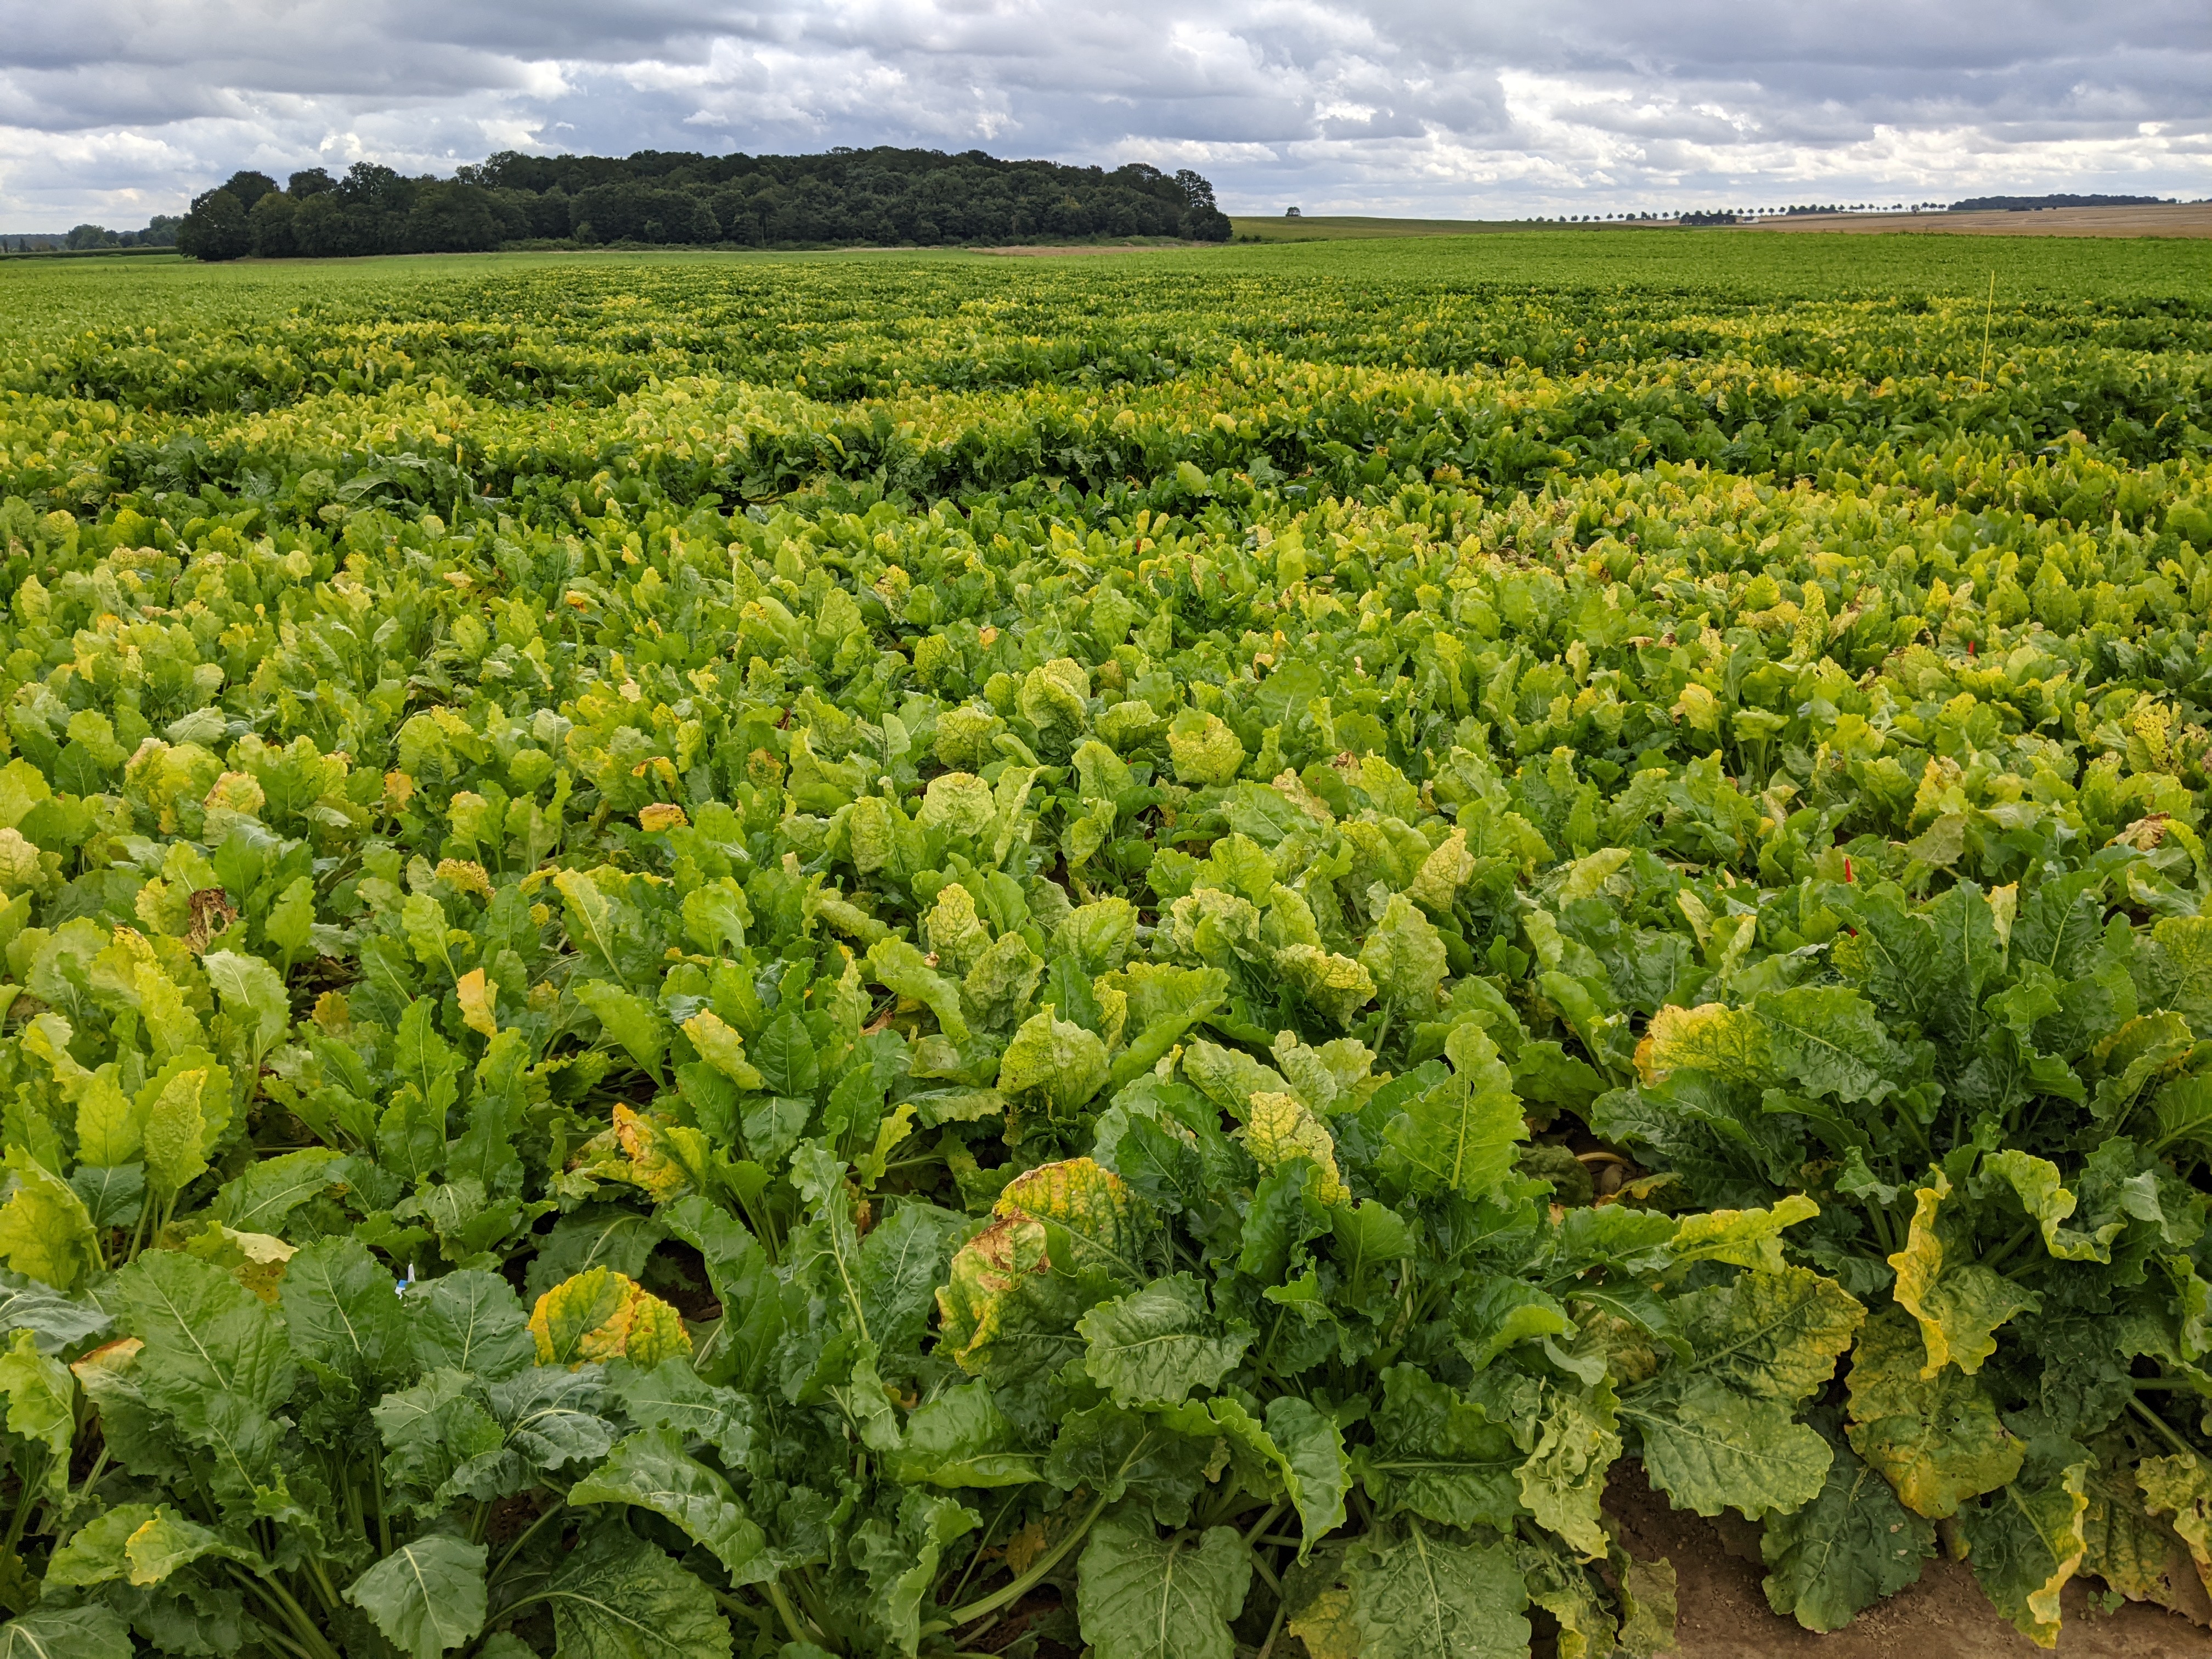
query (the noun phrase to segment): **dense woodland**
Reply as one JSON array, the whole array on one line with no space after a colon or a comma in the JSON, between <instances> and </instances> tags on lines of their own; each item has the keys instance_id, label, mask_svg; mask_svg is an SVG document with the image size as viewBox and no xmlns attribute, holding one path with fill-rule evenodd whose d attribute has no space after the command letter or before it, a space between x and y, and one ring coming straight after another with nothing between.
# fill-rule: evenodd
<instances>
[{"instance_id":1,"label":"dense woodland","mask_svg":"<svg viewBox=\"0 0 2212 1659\"><path fill-rule=\"evenodd\" d=\"M1140 162L1115 169L882 148L786 157L641 152L625 158L498 154L449 179L406 176L375 163L356 163L338 179L319 167L292 173L284 186L266 174L245 170L195 199L178 244L187 255L206 260L489 250L511 242L778 246L989 243L1051 238L1153 236L1222 242L1231 233L1207 179L1187 169L1170 176Z\"/></svg>"}]
</instances>

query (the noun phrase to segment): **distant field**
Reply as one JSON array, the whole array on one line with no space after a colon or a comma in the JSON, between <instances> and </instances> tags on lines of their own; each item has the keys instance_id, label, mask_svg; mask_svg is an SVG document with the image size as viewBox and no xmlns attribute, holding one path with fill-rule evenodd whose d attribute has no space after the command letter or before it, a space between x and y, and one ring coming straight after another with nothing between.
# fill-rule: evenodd
<instances>
[{"instance_id":1,"label":"distant field","mask_svg":"<svg viewBox=\"0 0 2212 1659\"><path fill-rule=\"evenodd\" d=\"M1273 242L1348 240L1415 236L1452 236L1529 228L1528 222L1375 217L1370 216L1242 217L1231 216L1236 236Z\"/></svg>"},{"instance_id":2,"label":"distant field","mask_svg":"<svg viewBox=\"0 0 2212 1659\"><path fill-rule=\"evenodd\" d=\"M405 309L454 284L485 280L531 281L547 271L589 283L608 270L750 272L765 267L866 290L872 308L930 287L929 271L950 286L969 280L955 272L999 270L1012 292L1081 291L1085 303L1152 316L1147 295L1179 313L1194 278L1270 310L1295 293L1305 314L1355 331L1374 306L1435 305L1435 295L1538 289L1554 294L1655 288L1734 312L1802 299L1980 296L1995 271L2000 334L2008 307L2172 300L2212 292L2212 244L2130 238L1977 238L1953 235L1759 236L1723 228L1578 236L1568 227L1476 227L1458 232L1195 247L847 250L769 253L706 249L549 251L203 264L176 258L0 261L0 324L14 341L50 329L64 337L88 313L113 325L166 327L182 312L245 329L261 327L270 307L375 304ZM1542 352L1525 338L1503 355L1536 362ZM801 308L788 322L818 326L820 314ZM1040 316L1034 332L1051 334L1060 320ZM994 257L996 253L1097 257Z\"/></svg>"},{"instance_id":3,"label":"distant field","mask_svg":"<svg viewBox=\"0 0 2212 1659\"><path fill-rule=\"evenodd\" d=\"M1923 213L1809 215L1762 222L1737 228L1860 234L1911 232L2019 236L2212 238L2212 203L2112 208L2073 208L2022 212ZM1613 222L1609 223L1555 225L1516 222L1391 218L1370 216L1231 217L1237 237L1273 242L1448 236L1533 231L1606 231L1683 228L1660 222Z\"/></svg>"},{"instance_id":4,"label":"distant field","mask_svg":"<svg viewBox=\"0 0 2212 1659\"><path fill-rule=\"evenodd\" d=\"M1991 235L2112 238L2156 237L2212 239L2212 202L2187 204L2051 209L2031 211L1994 210L1959 213L1822 215L1762 222L1748 228L1864 234L1908 232Z\"/></svg>"}]
</instances>

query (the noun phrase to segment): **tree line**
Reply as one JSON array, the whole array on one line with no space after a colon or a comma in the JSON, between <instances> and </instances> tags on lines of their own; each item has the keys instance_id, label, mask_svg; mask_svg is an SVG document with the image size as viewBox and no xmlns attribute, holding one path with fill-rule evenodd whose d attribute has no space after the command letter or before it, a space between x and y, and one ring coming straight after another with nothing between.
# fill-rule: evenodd
<instances>
[{"instance_id":1,"label":"tree line","mask_svg":"<svg viewBox=\"0 0 2212 1659\"><path fill-rule=\"evenodd\" d=\"M2172 198L2132 195L2055 193L2035 196L1992 196L1960 200L1949 205L1952 211L1987 210L2027 211L2061 207L2114 207L2167 204Z\"/></svg>"},{"instance_id":2,"label":"tree line","mask_svg":"<svg viewBox=\"0 0 2212 1659\"><path fill-rule=\"evenodd\" d=\"M721 156L646 151L624 158L500 153L447 179L407 176L377 163L356 162L337 179L319 167L292 173L283 185L259 171L243 171L195 198L177 236L179 251L200 260L485 251L509 243L698 245L785 247L850 245L954 245L1095 237L1158 236L1225 242L1231 230L1207 180L1188 168L1170 175L1141 162L1111 169L884 147L800 156Z\"/></svg>"},{"instance_id":3,"label":"tree line","mask_svg":"<svg viewBox=\"0 0 2212 1659\"><path fill-rule=\"evenodd\" d=\"M0 252L94 252L125 249L170 247L175 246L182 220L179 216L155 215L144 229L117 231L94 223L82 223L62 234L0 234Z\"/></svg>"}]
</instances>

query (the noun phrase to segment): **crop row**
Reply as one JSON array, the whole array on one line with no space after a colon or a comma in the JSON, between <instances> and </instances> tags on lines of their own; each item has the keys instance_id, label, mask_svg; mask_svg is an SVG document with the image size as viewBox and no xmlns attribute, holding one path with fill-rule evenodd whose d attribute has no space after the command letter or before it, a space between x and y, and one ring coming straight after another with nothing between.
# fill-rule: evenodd
<instances>
[{"instance_id":1,"label":"crop row","mask_svg":"<svg viewBox=\"0 0 2212 1659\"><path fill-rule=\"evenodd\" d=\"M2022 1632L2051 1644L2066 1582L2199 1612L2212 1560L2211 924L2202 811L2212 762L2212 479L2202 313L2139 299L2019 312L1990 349L1962 307L1666 293L1434 292L1370 251L1366 292L1176 280L1191 264L1006 277L987 266L703 267L319 289L289 319L230 297L151 323L89 286L15 325L0 413L0 980L9 1535L0 1639L87 1655L911 1655L1091 1647L1103 1659L1369 1655L1656 1652L1672 1638L1673 1569L1624 1551L1600 1499L1626 1458L1679 1507L1759 1522L1776 1612L1832 1630L1952 1550Z\"/></svg>"}]
</instances>

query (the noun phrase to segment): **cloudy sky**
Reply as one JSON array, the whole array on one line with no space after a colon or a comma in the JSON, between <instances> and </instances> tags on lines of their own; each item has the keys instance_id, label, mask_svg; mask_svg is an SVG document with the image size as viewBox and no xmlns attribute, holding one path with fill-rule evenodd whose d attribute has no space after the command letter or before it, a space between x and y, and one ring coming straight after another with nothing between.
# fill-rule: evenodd
<instances>
[{"instance_id":1,"label":"cloudy sky","mask_svg":"<svg viewBox=\"0 0 2212 1659\"><path fill-rule=\"evenodd\" d=\"M244 165L276 173L364 159L437 173L501 149L623 154L641 148L785 152L887 143L1111 164L1133 159L1205 172L1232 211L1370 211L1498 217L1677 206L1941 200L1989 191L2057 190L2212 197L2212 6L2204 0L0 0L0 230L61 229L85 219L131 228Z\"/></svg>"}]
</instances>

